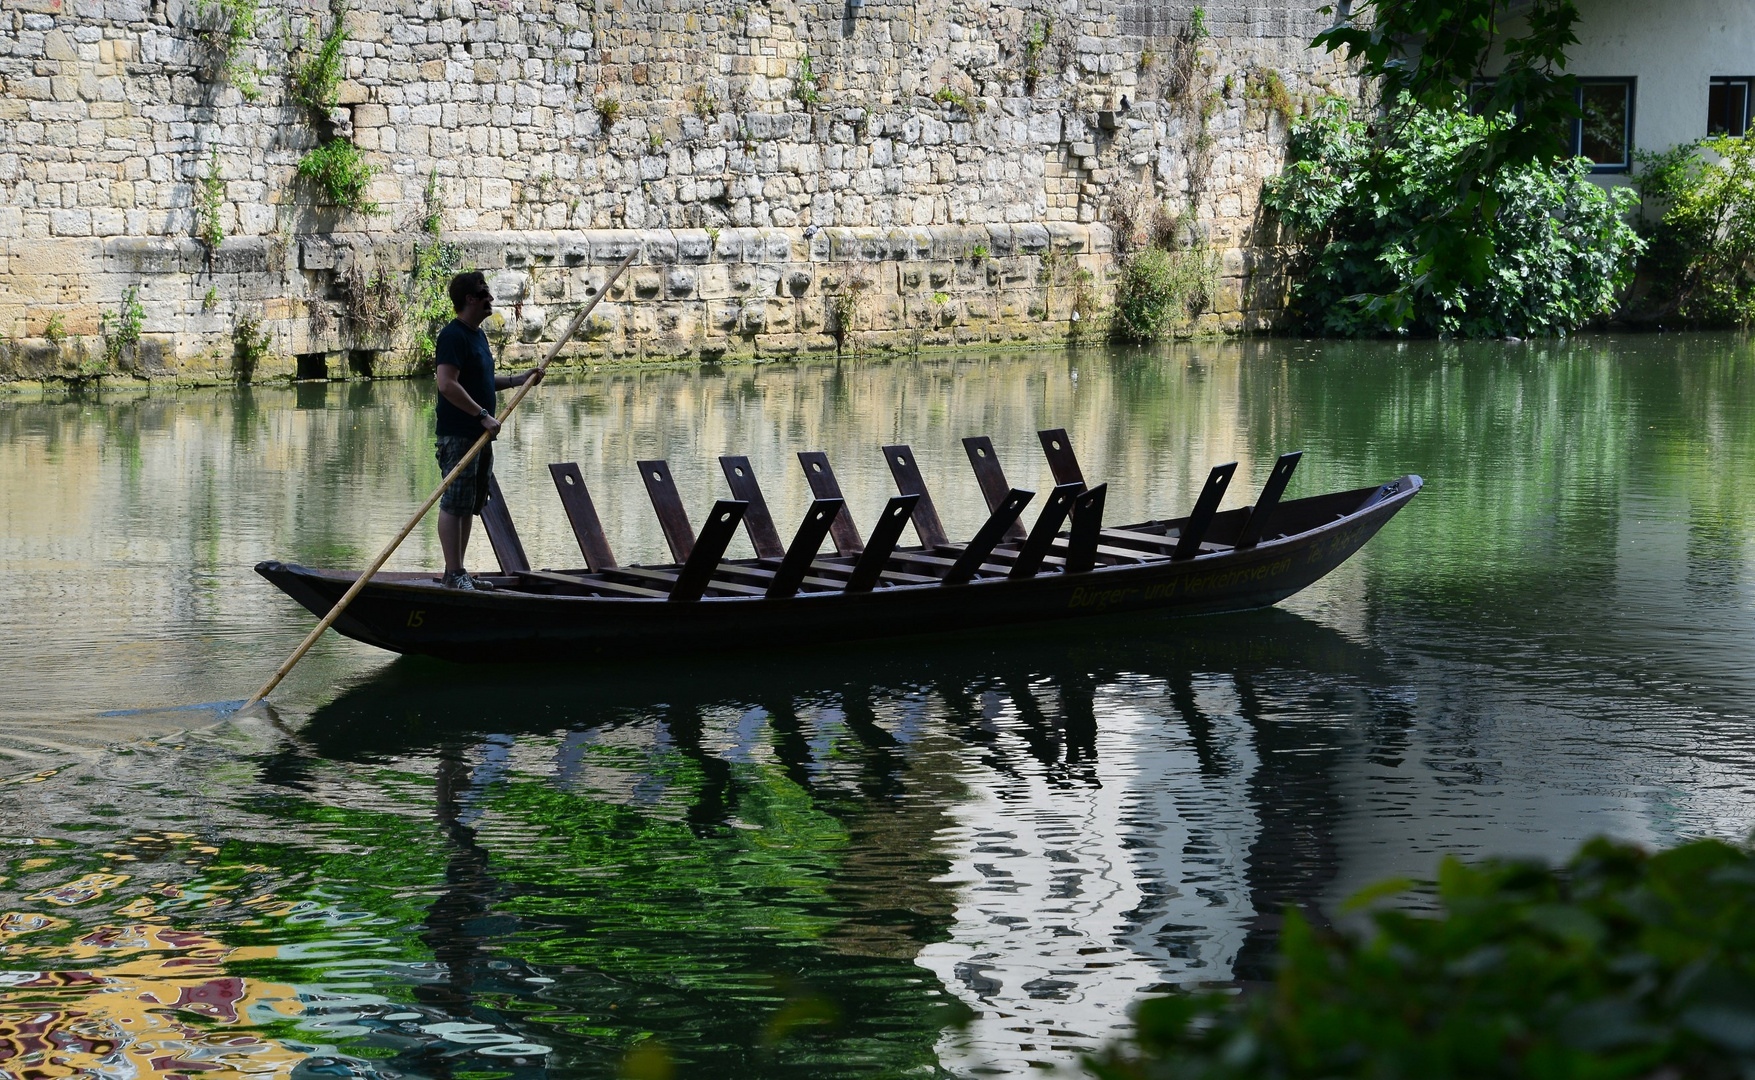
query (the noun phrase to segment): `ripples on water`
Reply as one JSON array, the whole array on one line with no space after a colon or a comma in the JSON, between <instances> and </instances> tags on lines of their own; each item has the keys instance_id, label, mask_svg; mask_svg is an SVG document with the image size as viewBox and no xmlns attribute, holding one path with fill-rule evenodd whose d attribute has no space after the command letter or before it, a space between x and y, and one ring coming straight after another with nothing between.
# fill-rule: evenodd
<instances>
[{"instance_id":1,"label":"ripples on water","mask_svg":"<svg viewBox=\"0 0 1755 1080\"><path fill-rule=\"evenodd\" d=\"M536 561L577 561L542 464L576 459L625 558L660 555L631 461L668 456L691 506L717 494L716 454L749 453L780 521L808 504L791 452L826 447L863 519L889 494L876 446L912 442L952 533L972 532L982 513L957 439L991 433L1015 484L1040 486L1036 427L1068 426L1088 473L1110 479L1116 519L1174 514L1216 461L1239 459L1247 498L1280 449L1308 450L1296 485L1305 493L1422 472L1429 490L1345 568L1276 611L1184 622L1158 619L984 638L602 667L459 669L329 640L293 675L270 721L117 709L239 698L292 647L309 620L247 572L263 556L330 564L362 561L434 481L424 387L389 384L0 402L0 607L11 630L0 649L0 1058L15 1075L602 1076L671 1060L678 1076L1032 1075L1111 1038L1137 996L1175 984L1265 979L1286 904L1332 911L1351 890L1388 873L1429 873L1440 852L1555 854L1598 831L1656 843L1700 833L1743 835L1750 826L1750 476L1755 434L1747 349L1738 339L1664 337L1525 348L1241 344L1169 352L606 374L546 386L501 448L501 480ZM423 532L400 565L429 565L437 554Z\"/></svg>"}]
</instances>

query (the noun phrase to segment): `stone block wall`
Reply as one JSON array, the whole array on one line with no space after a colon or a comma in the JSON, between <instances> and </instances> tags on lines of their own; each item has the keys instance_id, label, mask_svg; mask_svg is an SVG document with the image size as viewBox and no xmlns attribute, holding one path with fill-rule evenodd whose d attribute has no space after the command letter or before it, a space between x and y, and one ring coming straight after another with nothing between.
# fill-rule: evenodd
<instances>
[{"instance_id":1,"label":"stone block wall","mask_svg":"<svg viewBox=\"0 0 1755 1080\"><path fill-rule=\"evenodd\" d=\"M303 0L261 0L259 23L228 63L216 41L217 0L6 0L0 25L0 378L77 376L111 368L174 375L232 371L239 341L262 335L261 375L306 368L394 370L420 327L410 271L445 244L460 264L489 270L508 316L506 348L534 354L612 251L638 250L636 270L580 352L619 357L751 355L1061 338L1090 327L1113 282L1117 254L1159 228L1214 252L1223 283L1202 326L1238 330L1272 320L1280 290L1258 208L1260 181L1278 170L1289 119L1323 94L1355 95L1358 85L1330 56L1308 50L1322 0L1194 5L1175 0L932 0L745 3L739 0L352 0L333 9ZM349 138L376 172L367 189L375 214L330 207L296 167L321 138ZM349 32L336 108L318 117L293 102L290 73L338 17Z\"/></svg>"}]
</instances>

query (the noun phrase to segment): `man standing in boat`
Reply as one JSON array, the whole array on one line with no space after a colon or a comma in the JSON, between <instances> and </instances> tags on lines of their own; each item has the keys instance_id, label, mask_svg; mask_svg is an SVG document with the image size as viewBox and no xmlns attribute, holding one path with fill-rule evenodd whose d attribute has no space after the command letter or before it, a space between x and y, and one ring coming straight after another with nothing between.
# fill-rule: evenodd
<instances>
[{"instance_id":1,"label":"man standing in boat","mask_svg":"<svg viewBox=\"0 0 1755 1080\"><path fill-rule=\"evenodd\" d=\"M448 475L484 431L497 436L501 426L496 417L496 392L543 378L540 368L515 376L495 376L492 351L481 326L492 313L493 297L482 272L458 273L447 289L457 317L439 333L436 345L436 374L439 397L436 408L436 454L442 475ZM481 513L488 497L492 466L492 446L490 442L443 494L439 503L438 532L445 563L443 585L466 590L484 590L492 586L469 575L463 565L473 517Z\"/></svg>"}]
</instances>

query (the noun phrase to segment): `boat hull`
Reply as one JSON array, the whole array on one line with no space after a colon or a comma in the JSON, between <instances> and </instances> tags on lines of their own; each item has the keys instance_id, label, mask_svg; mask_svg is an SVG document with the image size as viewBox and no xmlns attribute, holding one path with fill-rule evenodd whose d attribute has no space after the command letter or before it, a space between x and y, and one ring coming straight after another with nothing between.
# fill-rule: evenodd
<instances>
[{"instance_id":1,"label":"boat hull","mask_svg":"<svg viewBox=\"0 0 1755 1080\"><path fill-rule=\"evenodd\" d=\"M617 655L669 657L692 653L805 646L830 642L960 632L1155 610L1191 616L1269 606L1312 584L1349 558L1421 489L1421 478L1410 475L1376 489L1325 497L1346 504L1348 495L1360 495L1359 507L1297 533L1244 549L1229 549L1191 559L1102 566L1080 574L1044 573L1028 579L988 578L962 584L883 588L868 593L810 592L787 598L715 597L689 602L614 597L546 595L516 591L472 592L445 589L419 574L372 580L333 626L348 637L394 652L482 662L584 659ZM354 572L325 571L272 561L259 564L256 571L316 615L326 615L356 577Z\"/></svg>"}]
</instances>

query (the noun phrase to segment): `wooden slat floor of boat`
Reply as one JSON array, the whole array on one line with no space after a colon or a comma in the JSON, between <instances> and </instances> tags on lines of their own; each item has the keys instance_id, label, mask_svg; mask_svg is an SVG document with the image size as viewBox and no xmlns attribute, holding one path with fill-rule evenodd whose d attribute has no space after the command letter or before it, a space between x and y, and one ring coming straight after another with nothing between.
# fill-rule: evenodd
<instances>
[{"instance_id":1,"label":"wooden slat floor of boat","mask_svg":"<svg viewBox=\"0 0 1755 1080\"><path fill-rule=\"evenodd\" d=\"M936 577L913 574L886 568L880 578L882 582L899 585L928 584L935 584L940 580ZM812 564L812 569L822 573L834 573L851 577L853 565L839 561L819 560Z\"/></svg>"},{"instance_id":2,"label":"wooden slat floor of boat","mask_svg":"<svg viewBox=\"0 0 1755 1080\"><path fill-rule=\"evenodd\" d=\"M1152 533L1140 531L1138 527L1130 528L1106 528L1099 533L1103 538L1124 545L1135 545L1128 553L1140 550L1149 551L1153 554L1165 553L1174 549L1180 538L1180 529L1167 527L1165 533ZM1206 541L1201 544L1201 555L1233 549L1231 545Z\"/></svg>"},{"instance_id":3,"label":"wooden slat floor of boat","mask_svg":"<svg viewBox=\"0 0 1755 1080\"><path fill-rule=\"evenodd\" d=\"M948 568L955 563L955 556L962 548L962 544L942 545L937 551L949 554L949 559L941 554L929 554L920 549L899 550L892 555L892 559L901 559L923 565ZM1018 558L1019 550L1016 545L1000 545L990 554L989 559L1003 558L1004 562L984 561L980 568L981 573L1003 576L1009 575L1011 565ZM1099 565L1131 564L1146 561L1139 551L1098 547ZM1050 549L1064 554L1069 544L1066 537L1057 537ZM1065 561L1063 557L1049 556L1049 565L1063 566ZM935 582L941 579L935 578L926 579Z\"/></svg>"},{"instance_id":4,"label":"wooden slat floor of boat","mask_svg":"<svg viewBox=\"0 0 1755 1080\"><path fill-rule=\"evenodd\" d=\"M1015 564L1022 555L1023 543L1008 543L997 546L991 554L990 558L997 560L1004 560L1008 565ZM1043 567L1056 567L1064 565L1066 559L1053 555L1044 555L1042 562Z\"/></svg>"},{"instance_id":5,"label":"wooden slat floor of boat","mask_svg":"<svg viewBox=\"0 0 1755 1080\"><path fill-rule=\"evenodd\" d=\"M1099 544L1095 551L1100 558L1107 558L1112 561L1100 565L1112 565L1117 562L1132 563L1148 561L1150 557L1166 553L1135 548ZM1051 545L1053 550L1064 550L1069 542L1069 537L1057 536Z\"/></svg>"},{"instance_id":6,"label":"wooden slat floor of boat","mask_svg":"<svg viewBox=\"0 0 1755 1080\"><path fill-rule=\"evenodd\" d=\"M1122 528L1105 528L1099 533L1102 538L1116 544L1125 545L1134 545L1152 549L1163 548L1173 548L1178 540L1179 533L1157 534Z\"/></svg>"},{"instance_id":7,"label":"wooden slat floor of boat","mask_svg":"<svg viewBox=\"0 0 1755 1080\"><path fill-rule=\"evenodd\" d=\"M777 568L734 563L723 563L716 569L716 575L746 578L770 583L778 572ZM802 579L802 586L824 590L838 591L843 587L844 581L808 575Z\"/></svg>"},{"instance_id":8,"label":"wooden slat floor of boat","mask_svg":"<svg viewBox=\"0 0 1755 1080\"><path fill-rule=\"evenodd\" d=\"M941 567L948 571L956 563L956 559L927 554L917 551L897 551L892 554L891 559L912 563L917 565ZM1003 576L1009 573L1009 567L984 561L978 568L979 572ZM955 550L956 546L948 546L939 550ZM931 578L935 583L941 579Z\"/></svg>"},{"instance_id":9,"label":"wooden slat floor of boat","mask_svg":"<svg viewBox=\"0 0 1755 1080\"><path fill-rule=\"evenodd\" d=\"M666 599L669 591L652 589L604 580L595 574L572 574L549 571L533 570L520 573L519 578L532 578L539 581L637 598Z\"/></svg>"},{"instance_id":10,"label":"wooden slat floor of boat","mask_svg":"<svg viewBox=\"0 0 1755 1080\"><path fill-rule=\"evenodd\" d=\"M668 597L668 592L607 580L606 576L587 570L572 571L528 571L519 576L584 589L595 589L620 595L662 599ZM763 567L758 559L755 564L745 562L723 563L715 570L715 579L710 588L741 596L764 595L766 590L716 579L722 576L738 577L746 580L771 581L777 570ZM813 567L838 577L807 576L803 583L818 591L842 591L852 567L820 559ZM621 574L647 580L673 582L676 572L642 567L615 567L606 572L610 575ZM939 578L886 570L881 580L884 585L903 585L938 584Z\"/></svg>"},{"instance_id":11,"label":"wooden slat floor of boat","mask_svg":"<svg viewBox=\"0 0 1755 1080\"><path fill-rule=\"evenodd\" d=\"M1097 549L1097 565L1103 566L1120 565L1130 565L1167 559L1168 553L1147 553L1137 549L1119 549L1100 545ZM1068 538L1061 536L1050 542L1049 551L1056 553L1044 557L1044 565L1063 566L1066 561L1064 557L1071 543ZM1005 554L1014 560L1021 554L1021 545L1008 545L995 550L995 555Z\"/></svg>"},{"instance_id":12,"label":"wooden slat floor of boat","mask_svg":"<svg viewBox=\"0 0 1755 1080\"><path fill-rule=\"evenodd\" d=\"M679 572L649 569L642 567L615 567L605 572L605 576L620 575L644 580L674 584L679 576ZM763 596L766 590L719 580L717 576L723 567L715 568L714 577L708 586L710 591L719 591L744 596Z\"/></svg>"}]
</instances>

